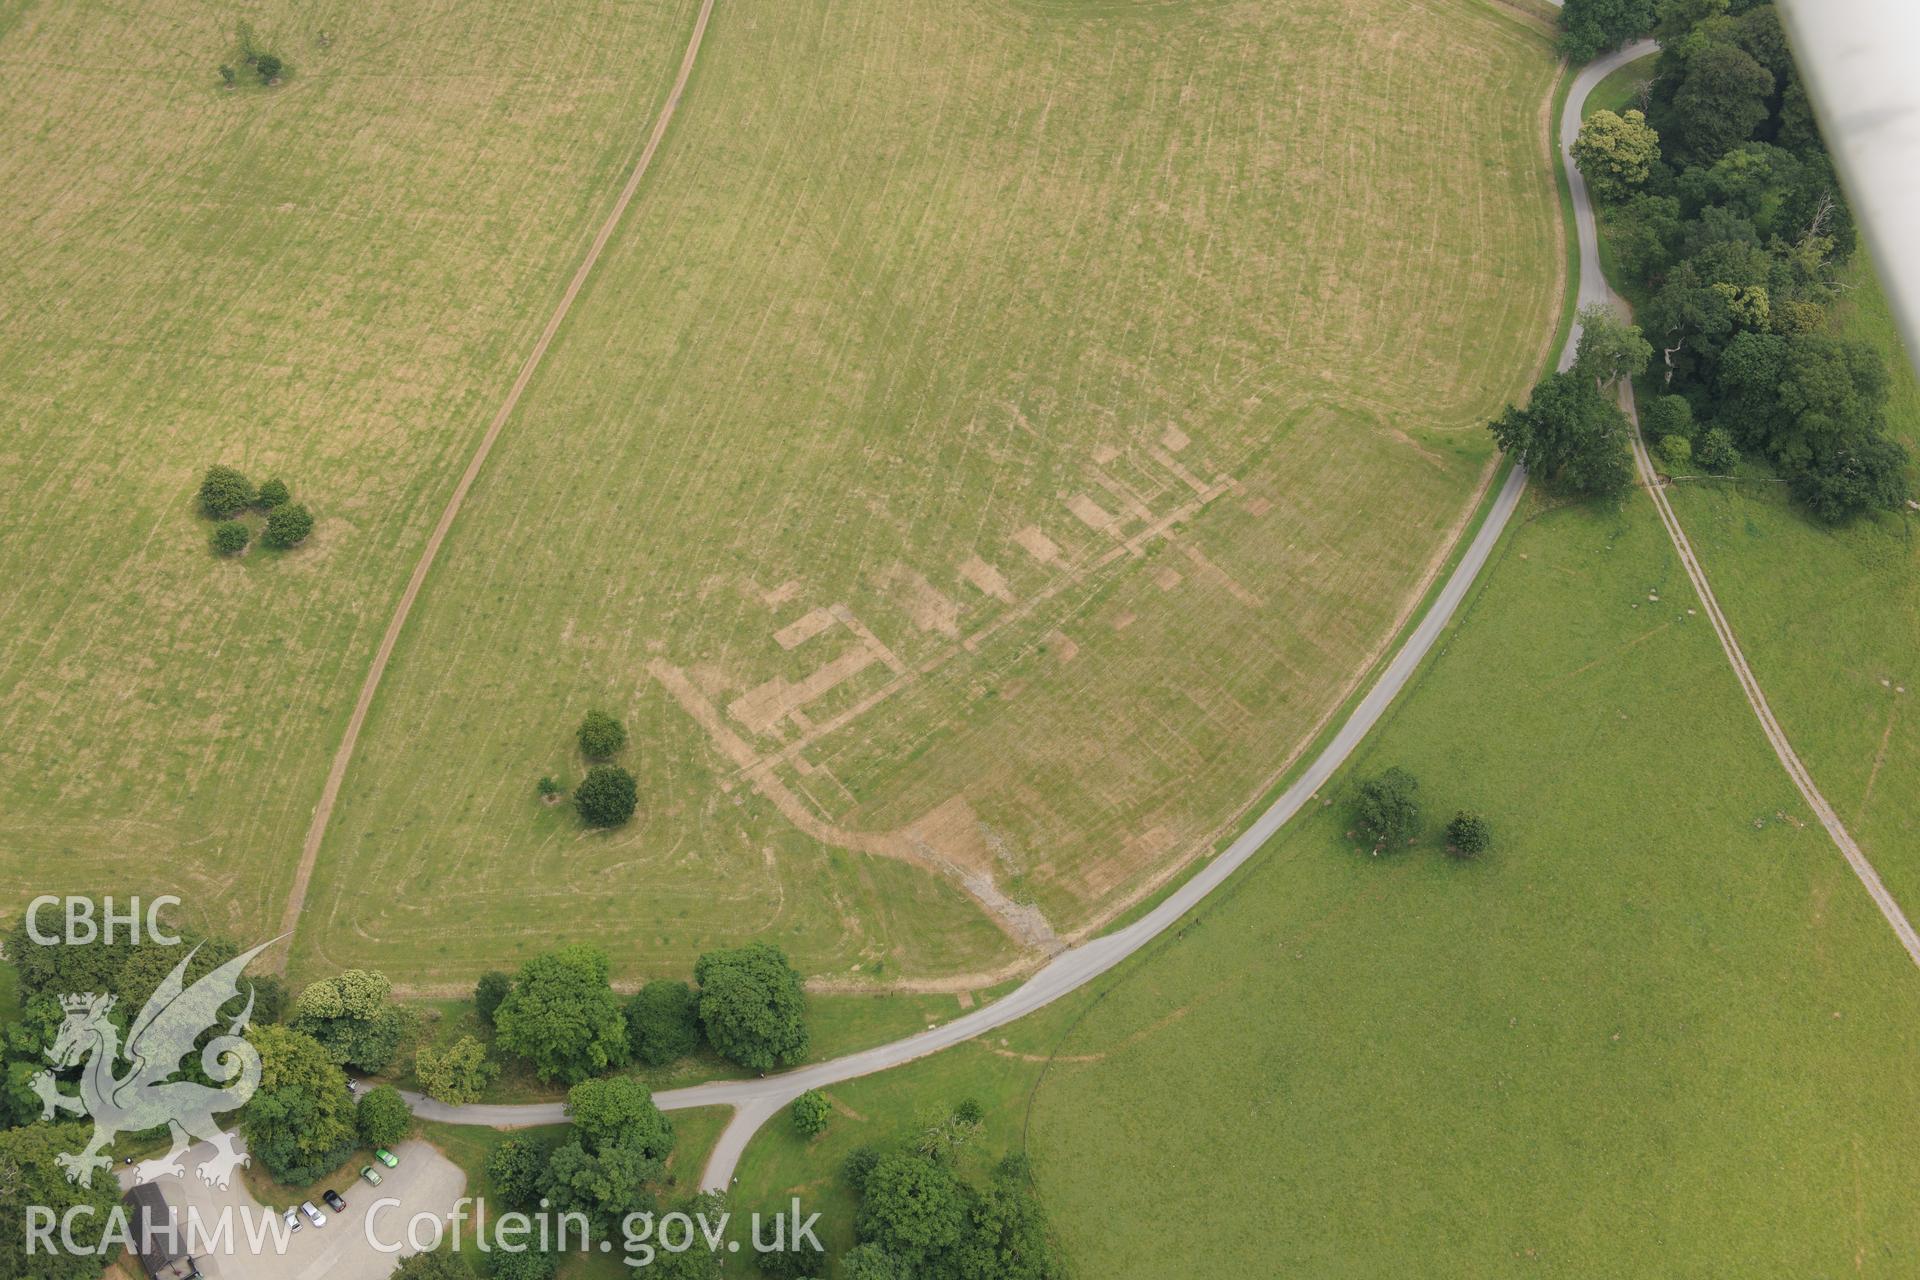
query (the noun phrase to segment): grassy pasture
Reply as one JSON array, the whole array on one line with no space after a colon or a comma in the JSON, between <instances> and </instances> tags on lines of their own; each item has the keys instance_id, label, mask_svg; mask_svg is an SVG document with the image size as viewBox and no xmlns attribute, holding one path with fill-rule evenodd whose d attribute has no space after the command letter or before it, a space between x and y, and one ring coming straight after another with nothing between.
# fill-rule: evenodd
<instances>
[{"instance_id":1,"label":"grassy pasture","mask_svg":"<svg viewBox=\"0 0 1920 1280\"><path fill-rule=\"evenodd\" d=\"M1133 972L1070 1035L1034 1109L1032 1141L1044 1189L1078 1260L1101 1275L1159 1275L1176 1256L1197 1272L1238 1269L1253 1241L1222 1223L1266 1222L1260 1265L1285 1274L1903 1274L1916 1244L1907 1191L1913 1180L1914 1053L1920 993L1909 964L1766 750L1647 504L1636 498L1620 517L1560 509L1519 529L1448 646L1355 766L1356 775L1403 763L1420 775L1436 824L1459 803L1485 808L1500 842L1482 863L1455 866L1433 850L1377 862L1348 847L1337 807L1288 831L1219 907Z\"/></svg>"},{"instance_id":2,"label":"grassy pasture","mask_svg":"<svg viewBox=\"0 0 1920 1280\"><path fill-rule=\"evenodd\" d=\"M1554 69L1542 31L1484 4L1046 4L913 0L886 9L744 0L716 9L686 98L636 203L472 494L413 615L342 792L295 949L300 973L361 961L445 990L570 931L608 944L624 977L681 971L700 949L750 934L780 941L808 971L853 983L952 974L983 985L1029 941L1091 926L1207 847L1325 714L1394 623L1468 505L1489 453L1480 418L1532 379L1555 314L1554 210L1542 112ZM570 729L593 705L617 712L633 730L643 813L619 833L592 836L532 794L541 773L578 781Z\"/></svg>"},{"instance_id":3,"label":"grassy pasture","mask_svg":"<svg viewBox=\"0 0 1920 1280\"><path fill-rule=\"evenodd\" d=\"M1670 493L1778 718L1820 785L1911 918L1920 910L1920 526L1912 513L1875 517L1842 529L1824 527L1793 507L1778 484L1678 484ZM1893 377L1888 417L1895 434L1920 456L1920 388L1864 251L1848 275L1849 290L1835 312L1838 333L1882 347Z\"/></svg>"},{"instance_id":4,"label":"grassy pasture","mask_svg":"<svg viewBox=\"0 0 1920 1280\"><path fill-rule=\"evenodd\" d=\"M36 891L179 891L196 920L249 941L277 921L321 779L371 652L432 521L642 142L692 27L692 0L548 8L532 21L522 5L439 0L141 5L0 2L0 189L0 402L6 405L0 468L0 913L11 914ZM320 521L308 546L217 562L192 498L201 470L216 460L287 481ZM290 67L282 86L221 89L217 66L236 61L241 20Z\"/></svg>"},{"instance_id":5,"label":"grassy pasture","mask_svg":"<svg viewBox=\"0 0 1920 1280\"><path fill-rule=\"evenodd\" d=\"M1420 776L1435 843L1403 855L1369 859L1345 840L1344 802L1289 828L1215 903L1092 993L928 1062L833 1090L844 1111L881 1119L863 1127L838 1116L814 1155L775 1122L742 1162L740 1203L770 1202L796 1185L827 1203L843 1243L853 1203L831 1180L845 1146L904 1135L922 1106L971 1094L988 1103L999 1143L1040 1076L1018 1051L1057 1055L1033 1099L1027 1140L1044 1198L1075 1266L1094 1275L1904 1275L1919 1241L1910 1210L1920 1084L1906 1066L1920 1042L1920 985L1901 951L1764 746L1648 504L1636 497L1619 515L1532 505L1441 651L1330 796L1345 799L1353 778L1399 763ZM1436 849L1438 827L1458 804L1487 811L1497 847L1477 864L1453 864Z\"/></svg>"}]
</instances>

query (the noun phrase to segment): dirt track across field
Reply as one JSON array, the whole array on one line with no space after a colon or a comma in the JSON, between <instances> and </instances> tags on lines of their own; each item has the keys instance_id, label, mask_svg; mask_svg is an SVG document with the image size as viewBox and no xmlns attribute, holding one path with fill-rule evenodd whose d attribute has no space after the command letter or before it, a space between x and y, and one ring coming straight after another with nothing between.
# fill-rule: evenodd
<instances>
[{"instance_id":1,"label":"dirt track across field","mask_svg":"<svg viewBox=\"0 0 1920 1280\"><path fill-rule=\"evenodd\" d=\"M636 193L660 145L690 78L715 0L703 0L672 89L663 104L646 143L618 197L473 454L425 546L374 655L327 776L304 841L300 860L282 919L281 932L291 938L300 917L319 850L363 726L398 639L438 553L483 465ZM291 953L291 940L274 955L274 964L283 972Z\"/></svg>"}]
</instances>

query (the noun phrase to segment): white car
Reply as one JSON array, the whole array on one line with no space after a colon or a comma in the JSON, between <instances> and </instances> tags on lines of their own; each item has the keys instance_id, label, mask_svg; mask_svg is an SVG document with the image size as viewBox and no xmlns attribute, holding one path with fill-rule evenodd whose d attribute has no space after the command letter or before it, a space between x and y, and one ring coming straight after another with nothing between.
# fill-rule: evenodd
<instances>
[{"instance_id":1,"label":"white car","mask_svg":"<svg viewBox=\"0 0 1920 1280\"><path fill-rule=\"evenodd\" d=\"M303 1225L297 1209L289 1208L285 1213L285 1223L290 1231L298 1231Z\"/></svg>"},{"instance_id":2,"label":"white car","mask_svg":"<svg viewBox=\"0 0 1920 1280\"><path fill-rule=\"evenodd\" d=\"M327 1219L311 1201L305 1201L300 1205L300 1210L310 1222L317 1227L323 1227Z\"/></svg>"}]
</instances>

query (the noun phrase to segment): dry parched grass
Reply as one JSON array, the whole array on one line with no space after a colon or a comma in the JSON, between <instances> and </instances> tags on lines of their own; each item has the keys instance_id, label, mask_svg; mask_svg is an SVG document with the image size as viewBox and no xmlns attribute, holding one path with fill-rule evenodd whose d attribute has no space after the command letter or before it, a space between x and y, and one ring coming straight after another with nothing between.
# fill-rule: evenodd
<instances>
[{"instance_id":1,"label":"dry parched grass","mask_svg":"<svg viewBox=\"0 0 1920 1280\"><path fill-rule=\"evenodd\" d=\"M312 803L372 647L439 506L643 139L693 20L691 0L647 0L602 12L423 0L321 3L0 5L0 344L0 792L0 914L41 890L178 890L209 921L252 936L276 921ZM191 500L201 469L216 460L287 480L320 517L309 544L285 556L256 549L237 562L215 562ZM236 59L239 20L292 68L281 87L221 89L217 66Z\"/></svg>"},{"instance_id":2,"label":"dry parched grass","mask_svg":"<svg viewBox=\"0 0 1920 1280\"><path fill-rule=\"evenodd\" d=\"M1095 922L1206 845L1332 704L1415 590L1487 462L1479 418L1530 380L1551 326L1557 260L1541 112L1553 70L1544 39L1480 4L1338 3L1096 6L913 2L873 8L742 0L716 9L689 92L635 204L471 495L396 653L324 846L295 963L371 962L424 983L459 978L570 933L608 944L628 974L679 968L700 948L755 933L784 942L814 972L887 978L996 967ZM623 831L589 836L531 794L540 773L579 777L567 731L590 704L618 710L633 729L644 811Z\"/></svg>"}]
</instances>

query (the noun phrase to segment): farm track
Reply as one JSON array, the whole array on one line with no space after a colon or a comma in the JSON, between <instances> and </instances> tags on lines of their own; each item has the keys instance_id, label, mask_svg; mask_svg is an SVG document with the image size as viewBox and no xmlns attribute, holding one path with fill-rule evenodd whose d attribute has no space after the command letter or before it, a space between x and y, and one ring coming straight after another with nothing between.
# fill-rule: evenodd
<instances>
[{"instance_id":1,"label":"farm track","mask_svg":"<svg viewBox=\"0 0 1920 1280\"><path fill-rule=\"evenodd\" d=\"M1915 964L1920 966L1920 937L1870 862L1821 791L1777 720L1711 587L1705 571L1658 478L1640 431L1632 387L1625 385L1619 399L1633 426L1633 449L1640 482L1649 495L1747 701L1775 755ZM1611 71L1657 51L1654 41L1643 39L1585 67L1566 103L1560 129L1564 167L1571 185L1582 252L1581 305L1599 301L1627 314L1632 310L1607 282L1599 262L1597 224L1585 184L1571 158L1570 144L1578 131L1586 93ZM1578 338L1577 328L1567 356Z\"/></svg>"},{"instance_id":2,"label":"farm track","mask_svg":"<svg viewBox=\"0 0 1920 1280\"><path fill-rule=\"evenodd\" d=\"M703 1084L659 1093L655 1100L664 1111L724 1104L736 1111L711 1153L702 1177L703 1189L725 1190L753 1134L803 1091L875 1073L952 1047L1045 1006L1096 979L1173 926L1253 856L1339 769L1418 669L1484 567L1519 501L1526 477L1518 466L1509 472L1480 529L1435 601L1365 698L1303 775L1232 845L1156 908L1130 926L1067 951L1007 997L950 1022L895 1042L770 1077ZM1920 966L1920 938L1799 758L1772 713L1690 544L1659 483L1632 412L1631 389L1621 398L1634 425L1633 444L1638 471L1761 727L1783 766L1915 963ZM1568 151L1587 95L1607 74L1654 50L1645 40L1591 63L1578 74L1561 118L1562 162L1570 184L1582 264L1578 302L1618 302L1600 269L1597 226L1589 196ZM565 1121L564 1104L446 1106L412 1093L405 1096L422 1119L506 1128ZM1581 335L1577 323L1570 333L1559 365L1570 366Z\"/></svg>"},{"instance_id":3,"label":"farm track","mask_svg":"<svg viewBox=\"0 0 1920 1280\"><path fill-rule=\"evenodd\" d=\"M1703 568L1661 485L1640 431L1631 387L1624 387L1619 399L1633 426L1633 450L1640 479L1650 496L1745 696L1771 748L1803 798L1854 872L1914 963L1920 967L1920 937L1869 860L1818 787L1774 715L1766 697L1712 591Z\"/></svg>"},{"instance_id":4,"label":"farm track","mask_svg":"<svg viewBox=\"0 0 1920 1280\"><path fill-rule=\"evenodd\" d=\"M703 0L672 89L663 103L647 141L619 195L479 443L423 549L370 664L316 806L282 918L280 932L289 942L275 951L274 964L283 973L291 955L292 937L302 911L318 854L363 727L397 642L441 547L489 455L633 199L658 150L688 84L715 0Z\"/></svg>"}]
</instances>

